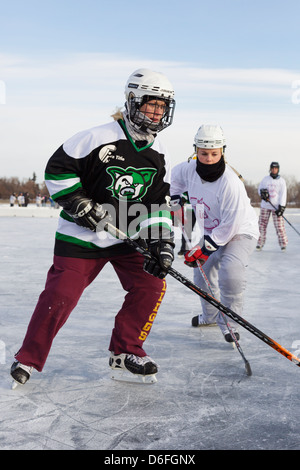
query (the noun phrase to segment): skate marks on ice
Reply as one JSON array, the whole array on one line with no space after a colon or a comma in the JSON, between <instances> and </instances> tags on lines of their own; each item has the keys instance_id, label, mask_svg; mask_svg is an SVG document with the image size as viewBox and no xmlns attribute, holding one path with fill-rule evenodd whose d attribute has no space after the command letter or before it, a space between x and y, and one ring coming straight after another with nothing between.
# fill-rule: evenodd
<instances>
[{"instance_id":1,"label":"skate marks on ice","mask_svg":"<svg viewBox=\"0 0 300 470\"><path fill-rule=\"evenodd\" d=\"M239 354L226 343L217 328L202 329L190 327L191 319L199 307L199 299L173 279L168 279L168 290L147 343L147 352L160 366L156 383L148 386L111 381L107 349L115 312L122 300L122 295L113 272L109 269L89 288L57 337L43 373L33 372L29 382L12 391L9 371L13 355L19 346L38 295L44 284L45 275L52 257L54 224L47 220L27 219L26 224L19 219L10 218L0 229L5 232L5 250L0 245L0 257L10 256L10 244L18 263L5 263L5 270L0 271L0 290L11 293L0 306L1 340L6 344L6 362L0 366L0 449L54 449L145 450L284 449L300 449L299 369L241 327L240 342L253 370L253 377L247 377ZM271 271L264 261L268 250L253 254L249 268L245 313L251 322L288 348L299 339L299 304L295 284L298 274L294 271L300 262L299 245L289 232L290 243L286 253L281 253L270 237L270 250L274 251L275 259L285 259L281 269ZM29 271L38 273L33 282L17 282L14 289L10 281ZM174 267L188 277L191 273L181 260L176 259ZM112 292L105 300L105 307L98 292ZM258 291L263 281L266 289ZM38 228L40 237L33 235Z\"/></svg>"},{"instance_id":2,"label":"skate marks on ice","mask_svg":"<svg viewBox=\"0 0 300 470\"><path fill-rule=\"evenodd\" d=\"M222 363L215 362L216 356L215 348L216 334L207 339L208 347L200 347L196 332L190 330L191 352L178 363L178 353L186 343L178 337L175 345L169 348L169 358L165 354L165 346L162 335L156 335L152 354L160 358L160 370L158 374L158 383L150 386L113 382L109 377L106 361L102 361L87 373L86 367L82 366L77 374L67 373L63 360L55 370L49 366L44 373L33 376L25 386L1 395L1 421L0 438L4 448L25 449L101 449L105 450L158 449L180 450L193 449L256 449L295 448L299 445L298 420L294 410L300 408L294 385L288 383L288 373L283 378L287 385L278 387L275 360L271 366L272 372L267 376L265 369L255 363L255 381L246 377L238 371L239 361L231 365L229 356L236 353L224 346Z\"/></svg>"}]
</instances>

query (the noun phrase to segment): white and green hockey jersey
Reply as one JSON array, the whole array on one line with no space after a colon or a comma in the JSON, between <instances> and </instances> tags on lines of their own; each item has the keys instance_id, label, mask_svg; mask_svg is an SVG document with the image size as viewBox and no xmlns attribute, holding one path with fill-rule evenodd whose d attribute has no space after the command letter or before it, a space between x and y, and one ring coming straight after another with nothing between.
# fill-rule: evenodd
<instances>
[{"instance_id":1,"label":"white and green hockey jersey","mask_svg":"<svg viewBox=\"0 0 300 470\"><path fill-rule=\"evenodd\" d=\"M170 181L170 163L168 153L157 137L152 144L137 145L130 136L123 121L119 120L83 131L70 138L55 152L48 162L45 171L45 181L51 198L61 205L75 194L81 194L105 206L111 215L116 226L134 238L157 238L149 235L155 227L155 232L169 236L172 228L172 219L168 204ZM127 252L131 250L125 243L113 237L105 231L93 232L76 224L72 218L62 210L60 216L56 234L55 255L88 258L112 256Z\"/></svg>"}]
</instances>

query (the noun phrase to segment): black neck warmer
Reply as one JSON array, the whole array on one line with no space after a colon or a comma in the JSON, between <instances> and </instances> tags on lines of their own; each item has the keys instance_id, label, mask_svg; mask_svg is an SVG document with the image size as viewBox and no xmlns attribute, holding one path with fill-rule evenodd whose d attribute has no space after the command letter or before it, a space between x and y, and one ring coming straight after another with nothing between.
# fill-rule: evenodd
<instances>
[{"instance_id":1,"label":"black neck warmer","mask_svg":"<svg viewBox=\"0 0 300 470\"><path fill-rule=\"evenodd\" d=\"M197 163L196 170L199 176L204 180L208 182L213 182L220 178L224 172L226 167L226 166L223 154L221 158L217 163L213 164L204 164L200 162L198 158L197 159Z\"/></svg>"}]
</instances>

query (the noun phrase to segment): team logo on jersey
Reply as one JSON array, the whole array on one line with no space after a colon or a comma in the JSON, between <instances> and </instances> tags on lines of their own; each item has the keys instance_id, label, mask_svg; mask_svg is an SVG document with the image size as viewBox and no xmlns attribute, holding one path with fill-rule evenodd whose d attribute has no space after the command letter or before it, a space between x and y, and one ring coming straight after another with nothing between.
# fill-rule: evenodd
<instances>
[{"instance_id":1,"label":"team logo on jersey","mask_svg":"<svg viewBox=\"0 0 300 470\"><path fill-rule=\"evenodd\" d=\"M202 197L201 199L194 197L190 197L190 201L193 208L199 225L202 233L203 229L208 230L212 230L220 225L220 220L217 218L213 218L212 214L211 213L211 208L204 201Z\"/></svg>"},{"instance_id":2,"label":"team logo on jersey","mask_svg":"<svg viewBox=\"0 0 300 470\"><path fill-rule=\"evenodd\" d=\"M116 150L116 146L112 144L102 147L101 150L99 152L99 159L104 163L108 163L110 159L115 158L113 154Z\"/></svg>"},{"instance_id":3,"label":"team logo on jersey","mask_svg":"<svg viewBox=\"0 0 300 470\"><path fill-rule=\"evenodd\" d=\"M112 184L107 189L111 190L113 197L114 197L120 200L126 200L140 202L153 182L153 179L157 172L157 170L152 168L144 168L138 169L131 167L127 167L126 169L114 166L106 169L107 173L109 173L112 178Z\"/></svg>"}]
</instances>

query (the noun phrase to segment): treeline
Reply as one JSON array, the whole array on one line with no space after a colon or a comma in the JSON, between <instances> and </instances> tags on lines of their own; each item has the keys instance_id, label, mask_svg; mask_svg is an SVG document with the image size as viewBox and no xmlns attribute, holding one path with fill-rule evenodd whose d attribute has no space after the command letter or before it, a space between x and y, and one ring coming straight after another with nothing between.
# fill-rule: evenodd
<instances>
[{"instance_id":1,"label":"treeline","mask_svg":"<svg viewBox=\"0 0 300 470\"><path fill-rule=\"evenodd\" d=\"M37 194L41 194L45 196L50 197L46 186L44 182L42 184L38 184L36 180L36 176L34 172L32 178L25 179L21 180L16 177L12 177L8 178L4 177L0 178L0 200L8 200L12 194L19 195L20 193L27 194L30 200L34 200Z\"/></svg>"},{"instance_id":2,"label":"treeline","mask_svg":"<svg viewBox=\"0 0 300 470\"><path fill-rule=\"evenodd\" d=\"M300 207L300 182L296 181L295 177L283 176L286 182L287 188L287 205L295 207ZM252 205L259 205L261 201L260 197L258 193L258 189L259 183L255 184L246 181L244 182L247 192L249 198L250 198Z\"/></svg>"},{"instance_id":3,"label":"treeline","mask_svg":"<svg viewBox=\"0 0 300 470\"><path fill-rule=\"evenodd\" d=\"M8 200L12 194L19 195L20 193L27 194L30 200L35 200L36 195L40 194L49 197L49 194L46 186L44 182L39 184L36 181L36 176L34 172L32 178L21 180L16 177L12 177L8 178L4 177L0 178L0 200ZM297 182L294 177L288 177L284 176L287 186L288 204L293 206L300 207L300 182ZM250 182L244 181L247 193L253 205L260 205L260 197L258 194L258 184L254 184Z\"/></svg>"}]
</instances>

